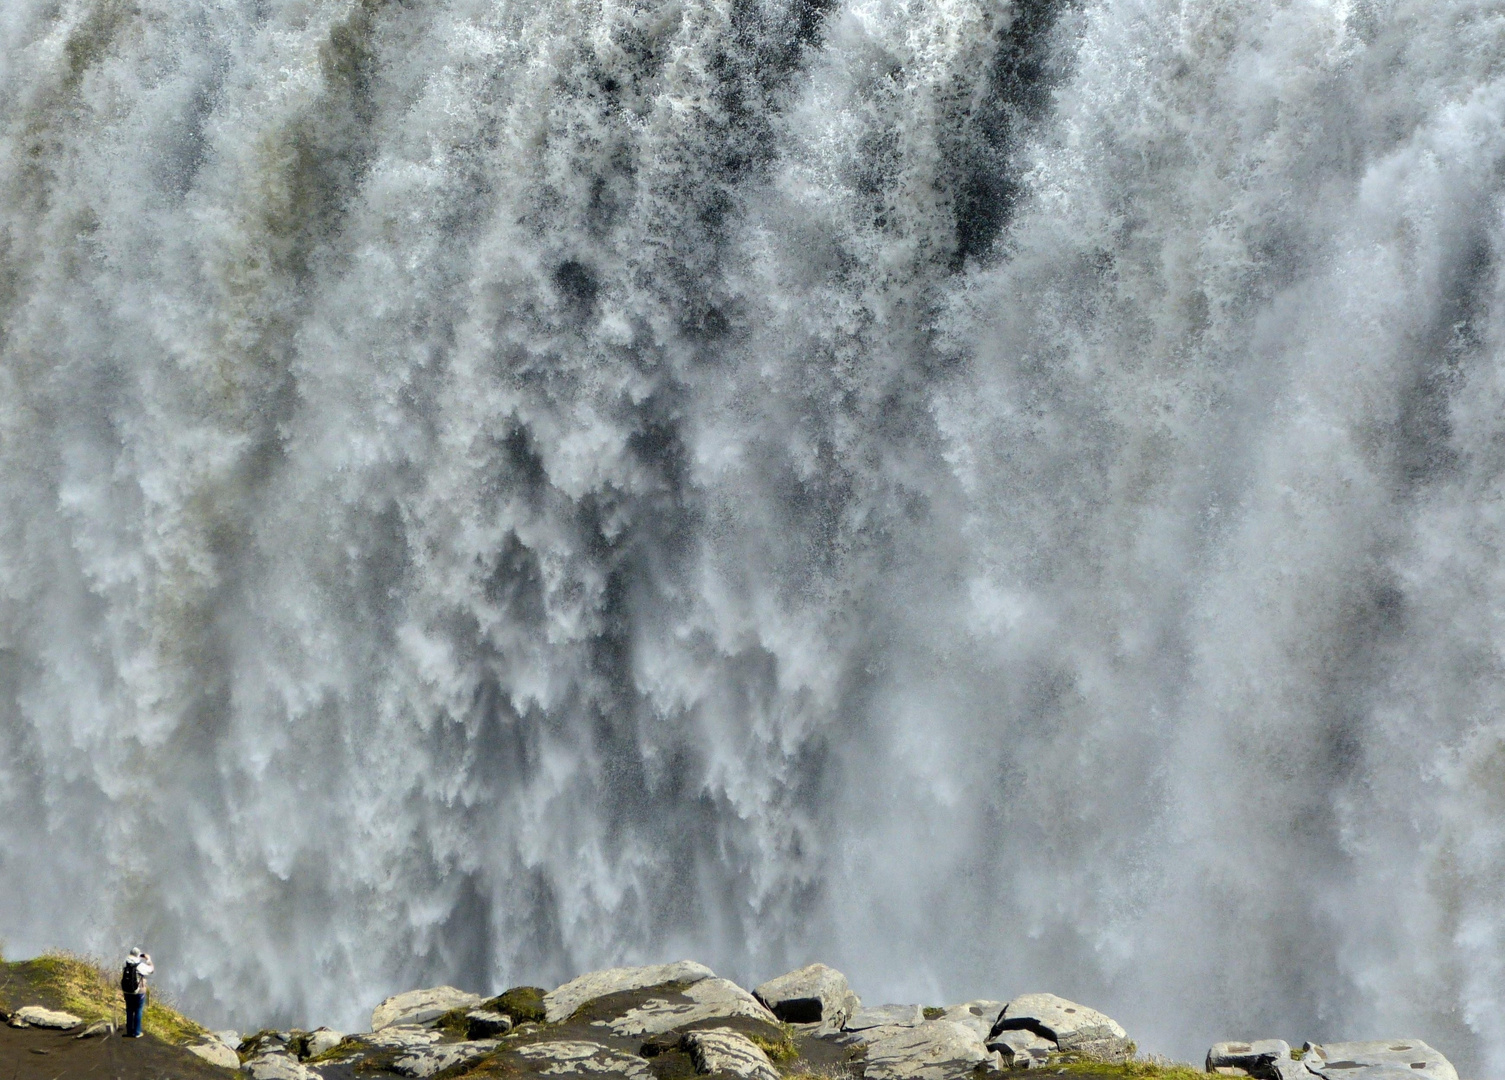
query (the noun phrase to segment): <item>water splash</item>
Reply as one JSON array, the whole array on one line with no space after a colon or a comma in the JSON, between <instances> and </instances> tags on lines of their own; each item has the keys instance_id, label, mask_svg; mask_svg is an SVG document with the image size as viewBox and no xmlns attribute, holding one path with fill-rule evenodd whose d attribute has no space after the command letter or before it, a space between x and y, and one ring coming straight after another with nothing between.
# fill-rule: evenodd
<instances>
[{"instance_id":1,"label":"water splash","mask_svg":"<svg viewBox=\"0 0 1505 1080\"><path fill-rule=\"evenodd\" d=\"M842 967L868 999L958 999L1050 988L1114 1012L1147 1047L1191 1057L1217 1036L1424 1036L1470 1070L1503 1066L1500 843L1499 281L1503 24L1489 3L1332 2L648 0L580 3L74 2L10 4L0 19L0 806L0 929L13 951L149 941L174 991L208 1019L355 1023L384 992L425 982L548 983L598 964L693 955L745 983L817 957Z\"/></svg>"}]
</instances>

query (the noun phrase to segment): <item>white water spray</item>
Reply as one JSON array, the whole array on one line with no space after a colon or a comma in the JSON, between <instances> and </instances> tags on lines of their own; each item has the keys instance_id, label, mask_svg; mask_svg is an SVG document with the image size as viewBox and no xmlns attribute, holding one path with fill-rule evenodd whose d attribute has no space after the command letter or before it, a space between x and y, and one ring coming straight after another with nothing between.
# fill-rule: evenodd
<instances>
[{"instance_id":1,"label":"white water spray","mask_svg":"<svg viewBox=\"0 0 1505 1080\"><path fill-rule=\"evenodd\" d=\"M183 1003L209 1020L354 1024L385 992L444 980L486 991L613 963L695 957L746 983L817 958L843 968L866 999L942 1001L1051 989L1113 1012L1146 1047L1188 1057L1225 1036L1427 1038L1470 1072L1505 1069L1505 373L1499 296L1505 137L1505 16L1485 0L846 0L14 0L0 14L0 929L13 956L56 944L103 951L145 940Z\"/></svg>"}]
</instances>

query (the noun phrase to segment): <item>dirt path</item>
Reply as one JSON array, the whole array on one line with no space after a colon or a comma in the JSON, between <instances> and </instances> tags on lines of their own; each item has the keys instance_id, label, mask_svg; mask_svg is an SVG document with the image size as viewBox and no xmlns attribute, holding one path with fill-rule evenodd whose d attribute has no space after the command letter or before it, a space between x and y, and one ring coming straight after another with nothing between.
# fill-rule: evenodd
<instances>
[{"instance_id":1,"label":"dirt path","mask_svg":"<svg viewBox=\"0 0 1505 1080\"><path fill-rule=\"evenodd\" d=\"M130 1041L116 1036L78 1040L70 1033L33 1029L16 1029L0 1024L0 1080L223 1080L236 1074L211 1066L182 1048L165 1044L150 1036Z\"/></svg>"}]
</instances>

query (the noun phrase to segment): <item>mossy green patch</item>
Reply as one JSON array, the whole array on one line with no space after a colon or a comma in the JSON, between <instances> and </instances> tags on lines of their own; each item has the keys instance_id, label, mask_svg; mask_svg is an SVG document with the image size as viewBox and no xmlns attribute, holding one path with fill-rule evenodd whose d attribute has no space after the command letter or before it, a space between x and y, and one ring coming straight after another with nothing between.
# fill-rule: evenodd
<instances>
[{"instance_id":1,"label":"mossy green patch","mask_svg":"<svg viewBox=\"0 0 1505 1080\"><path fill-rule=\"evenodd\" d=\"M1160 1059L1141 1060L1136 1058L1120 1063L1106 1063L1101 1061L1081 1060L1070 1054L1052 1054L1046 1067L1058 1074L1076 1077L1091 1077L1106 1080L1206 1080L1206 1073L1201 1069L1186 1063L1172 1062Z\"/></svg>"},{"instance_id":2,"label":"mossy green patch","mask_svg":"<svg viewBox=\"0 0 1505 1080\"><path fill-rule=\"evenodd\" d=\"M119 976L94 959L63 952L51 952L27 961L7 962L0 960L0 1006L11 1010L27 1005L40 1005L69 1012L86 1021L109 1020L124 1025L124 1000L118 985ZM143 1032L168 1043L182 1045L203 1034L205 1029L176 1010L170 999L153 990L143 1014Z\"/></svg>"},{"instance_id":3,"label":"mossy green patch","mask_svg":"<svg viewBox=\"0 0 1505 1080\"><path fill-rule=\"evenodd\" d=\"M512 1017L515 1024L527 1022L545 1022L546 1016L543 1000L546 991L542 988L530 986L522 986L509 989L502 994L483 1003L481 1008L506 1014Z\"/></svg>"},{"instance_id":4,"label":"mossy green patch","mask_svg":"<svg viewBox=\"0 0 1505 1080\"><path fill-rule=\"evenodd\" d=\"M943 1017L945 1013L945 1009L940 1007L925 1007L922 1011L924 1020L934 1020Z\"/></svg>"},{"instance_id":5,"label":"mossy green patch","mask_svg":"<svg viewBox=\"0 0 1505 1080\"><path fill-rule=\"evenodd\" d=\"M780 1038L773 1038L760 1034L749 1034L749 1039L765 1053L774 1064L779 1065L795 1061L800 1055L792 1039L786 1031Z\"/></svg>"}]
</instances>

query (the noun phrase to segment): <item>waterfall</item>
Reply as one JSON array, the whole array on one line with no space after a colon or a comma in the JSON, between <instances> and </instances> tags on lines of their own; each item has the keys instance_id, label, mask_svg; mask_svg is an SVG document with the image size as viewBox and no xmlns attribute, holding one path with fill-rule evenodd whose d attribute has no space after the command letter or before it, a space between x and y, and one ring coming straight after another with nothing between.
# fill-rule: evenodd
<instances>
[{"instance_id":1,"label":"waterfall","mask_svg":"<svg viewBox=\"0 0 1505 1080\"><path fill-rule=\"evenodd\" d=\"M818 958L843 969L867 1001L945 1002L1051 989L1114 1014L1147 1049L1195 1059L1217 1037L1425 1037L1471 1073L1505 1069L1505 371L1499 259L1505 252L1505 18L1482 0L9 0L0 17L0 932L13 957L56 945L108 955L140 942L184 1007L213 1022L359 1025L379 997L417 985L551 985L590 967L694 957L747 984Z\"/></svg>"}]
</instances>

